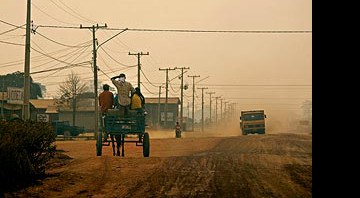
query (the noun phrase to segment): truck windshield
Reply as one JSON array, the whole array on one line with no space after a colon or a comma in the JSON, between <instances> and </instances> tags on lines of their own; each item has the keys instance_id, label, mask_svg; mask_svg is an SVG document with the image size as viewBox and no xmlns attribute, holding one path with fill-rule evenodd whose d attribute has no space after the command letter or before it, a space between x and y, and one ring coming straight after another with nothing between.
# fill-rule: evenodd
<instances>
[{"instance_id":1,"label":"truck windshield","mask_svg":"<svg viewBox=\"0 0 360 198\"><path fill-rule=\"evenodd\" d=\"M243 120L263 120L264 118L264 114L252 114L248 115L243 115Z\"/></svg>"}]
</instances>

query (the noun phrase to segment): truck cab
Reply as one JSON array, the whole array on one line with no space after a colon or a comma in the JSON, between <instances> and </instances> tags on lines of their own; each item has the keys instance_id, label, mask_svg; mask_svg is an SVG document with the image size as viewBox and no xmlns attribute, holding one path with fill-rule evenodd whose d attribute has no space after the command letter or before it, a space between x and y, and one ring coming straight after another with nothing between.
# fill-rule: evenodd
<instances>
[{"instance_id":1,"label":"truck cab","mask_svg":"<svg viewBox=\"0 0 360 198\"><path fill-rule=\"evenodd\" d=\"M255 133L260 134L265 134L265 121L266 115L264 114L264 110L252 110L248 111L241 111L240 122L240 128L242 132L242 135L253 134Z\"/></svg>"}]
</instances>

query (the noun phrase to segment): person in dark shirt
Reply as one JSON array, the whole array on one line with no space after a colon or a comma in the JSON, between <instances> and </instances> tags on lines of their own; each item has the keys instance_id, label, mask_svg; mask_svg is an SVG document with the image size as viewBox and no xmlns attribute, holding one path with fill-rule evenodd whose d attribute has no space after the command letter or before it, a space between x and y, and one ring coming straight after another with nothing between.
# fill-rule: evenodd
<instances>
[{"instance_id":1,"label":"person in dark shirt","mask_svg":"<svg viewBox=\"0 0 360 198\"><path fill-rule=\"evenodd\" d=\"M103 87L103 92L99 94L99 98L100 112L101 110L102 114L107 114L105 113L109 110L107 109L112 109L114 104L114 97L113 93L109 91L109 86L108 84L104 84Z\"/></svg>"}]
</instances>

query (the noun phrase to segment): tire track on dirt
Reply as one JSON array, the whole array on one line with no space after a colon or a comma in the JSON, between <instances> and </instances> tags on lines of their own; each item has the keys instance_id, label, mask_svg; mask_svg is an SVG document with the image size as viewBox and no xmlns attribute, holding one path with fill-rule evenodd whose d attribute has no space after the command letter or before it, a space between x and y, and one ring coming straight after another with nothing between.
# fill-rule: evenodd
<instances>
[{"instance_id":1,"label":"tire track on dirt","mask_svg":"<svg viewBox=\"0 0 360 198\"><path fill-rule=\"evenodd\" d=\"M95 174L92 180L87 185L89 186L88 190L80 190L78 193L78 195L86 193L88 198L89 197L96 195L100 195L104 194L104 187L111 179L111 171L112 173L111 166L111 162L109 158L109 156L104 156L100 159L102 160L101 165L98 169L102 171L98 171L94 170L94 174Z\"/></svg>"}]
</instances>

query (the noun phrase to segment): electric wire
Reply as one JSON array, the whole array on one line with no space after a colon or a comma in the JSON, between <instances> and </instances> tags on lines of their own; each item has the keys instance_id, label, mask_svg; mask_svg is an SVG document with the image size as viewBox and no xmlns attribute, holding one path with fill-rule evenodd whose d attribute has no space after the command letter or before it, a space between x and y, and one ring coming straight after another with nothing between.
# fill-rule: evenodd
<instances>
[{"instance_id":1,"label":"electric wire","mask_svg":"<svg viewBox=\"0 0 360 198\"><path fill-rule=\"evenodd\" d=\"M115 59L101 47L99 48L102 49L103 52L105 52L105 54L109 56L113 61L125 67L135 67L138 65L127 65L120 62Z\"/></svg>"},{"instance_id":2,"label":"electric wire","mask_svg":"<svg viewBox=\"0 0 360 198\"><path fill-rule=\"evenodd\" d=\"M34 4L34 2L31 3L32 5L33 6L42 13L54 20L61 23L71 25L76 25L75 23L71 23L60 20L52 16L44 11Z\"/></svg>"},{"instance_id":3,"label":"electric wire","mask_svg":"<svg viewBox=\"0 0 360 198\"><path fill-rule=\"evenodd\" d=\"M84 20L81 18L66 10L62 7L56 3L52 0L50 0L54 5L63 11L72 16L75 18L76 18L82 21L89 22L86 20Z\"/></svg>"},{"instance_id":4,"label":"electric wire","mask_svg":"<svg viewBox=\"0 0 360 198\"><path fill-rule=\"evenodd\" d=\"M14 28L0 33L0 35L2 35L13 31L23 27L24 26L26 25L24 23L24 25L16 27Z\"/></svg>"},{"instance_id":5,"label":"electric wire","mask_svg":"<svg viewBox=\"0 0 360 198\"><path fill-rule=\"evenodd\" d=\"M49 38L50 37L45 36L37 31L35 32L44 38L52 42L62 46L76 48L86 47L86 46L82 46L76 45L78 46L69 45L61 43ZM90 44L88 45L87 46L92 45Z\"/></svg>"},{"instance_id":6,"label":"electric wire","mask_svg":"<svg viewBox=\"0 0 360 198\"><path fill-rule=\"evenodd\" d=\"M67 8L77 15L81 18L85 20L83 21L86 21L92 23L96 23L96 22L92 20L85 17L84 17L75 11L70 7L67 5L61 0L58 1L62 4Z\"/></svg>"}]
</instances>

